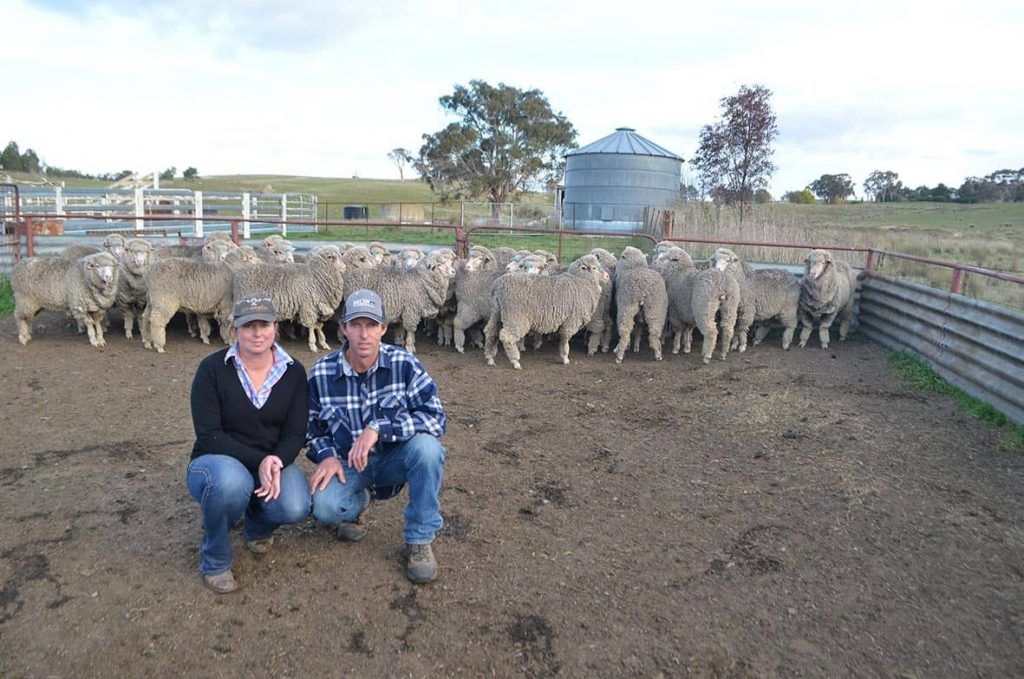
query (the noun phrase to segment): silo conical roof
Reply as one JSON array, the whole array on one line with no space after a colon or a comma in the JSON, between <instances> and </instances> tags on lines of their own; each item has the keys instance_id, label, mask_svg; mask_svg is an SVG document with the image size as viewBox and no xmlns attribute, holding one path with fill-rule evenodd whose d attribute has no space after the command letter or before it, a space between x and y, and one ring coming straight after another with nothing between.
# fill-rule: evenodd
<instances>
[{"instance_id":1,"label":"silo conical roof","mask_svg":"<svg viewBox=\"0 0 1024 679\"><path fill-rule=\"evenodd\" d=\"M611 134L590 144L567 152L566 156L589 154L609 154L642 155L664 157L684 161L681 157L673 153L636 133L634 128L620 127Z\"/></svg>"}]
</instances>

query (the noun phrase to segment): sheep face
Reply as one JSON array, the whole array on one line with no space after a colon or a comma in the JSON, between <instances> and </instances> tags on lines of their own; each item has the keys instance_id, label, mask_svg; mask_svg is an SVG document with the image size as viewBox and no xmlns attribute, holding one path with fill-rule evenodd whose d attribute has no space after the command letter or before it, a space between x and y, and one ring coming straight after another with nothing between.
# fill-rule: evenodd
<instances>
[{"instance_id":1,"label":"sheep face","mask_svg":"<svg viewBox=\"0 0 1024 679\"><path fill-rule=\"evenodd\" d=\"M603 267L608 270L614 267L616 263L616 258L608 251L602 248L593 248L589 254L594 255L600 262Z\"/></svg>"},{"instance_id":2,"label":"sheep face","mask_svg":"<svg viewBox=\"0 0 1024 679\"><path fill-rule=\"evenodd\" d=\"M609 280L608 274L601 265L598 259L593 255L584 255L574 262L570 267L570 271L582 271L589 274L598 286L603 282Z\"/></svg>"},{"instance_id":3,"label":"sheep face","mask_svg":"<svg viewBox=\"0 0 1024 679\"><path fill-rule=\"evenodd\" d=\"M673 243L669 241L660 241L655 247L652 253L652 264L655 263L664 258L665 254L674 247L675 247Z\"/></svg>"},{"instance_id":4,"label":"sheep face","mask_svg":"<svg viewBox=\"0 0 1024 679\"><path fill-rule=\"evenodd\" d=\"M120 260L125 251L125 240L120 234L110 234L105 237L102 245L103 249L115 257L115 259Z\"/></svg>"},{"instance_id":5,"label":"sheep face","mask_svg":"<svg viewBox=\"0 0 1024 679\"><path fill-rule=\"evenodd\" d=\"M805 276L812 280L816 280L820 278L834 262L833 258L830 252L821 249L817 249L811 251L805 259Z\"/></svg>"},{"instance_id":6,"label":"sheep face","mask_svg":"<svg viewBox=\"0 0 1024 679\"><path fill-rule=\"evenodd\" d=\"M715 251L712 259L714 268L720 271L727 271L733 265L739 265L740 259L735 253L728 249L724 248L720 248Z\"/></svg>"},{"instance_id":7,"label":"sheep face","mask_svg":"<svg viewBox=\"0 0 1024 679\"><path fill-rule=\"evenodd\" d=\"M673 246L662 253L659 262L669 269L687 269L695 267L689 254L680 248Z\"/></svg>"},{"instance_id":8,"label":"sheep face","mask_svg":"<svg viewBox=\"0 0 1024 679\"><path fill-rule=\"evenodd\" d=\"M399 266L403 269L411 269L415 267L423 257L423 253L419 249L413 248L402 249L399 255Z\"/></svg>"},{"instance_id":9,"label":"sheep face","mask_svg":"<svg viewBox=\"0 0 1024 679\"><path fill-rule=\"evenodd\" d=\"M495 260L493 255L489 249L479 246L473 246L470 250L468 259L466 260L465 267L465 271L477 271L488 267L495 264Z\"/></svg>"},{"instance_id":10,"label":"sheep face","mask_svg":"<svg viewBox=\"0 0 1024 679\"><path fill-rule=\"evenodd\" d=\"M540 256L544 258L547 268L554 269L558 267L558 259L554 254L544 250L538 249L531 254Z\"/></svg>"},{"instance_id":11,"label":"sheep face","mask_svg":"<svg viewBox=\"0 0 1024 679\"><path fill-rule=\"evenodd\" d=\"M343 255L343 260L348 269L372 268L376 266L371 253L366 247L359 246L352 248Z\"/></svg>"},{"instance_id":12,"label":"sheep face","mask_svg":"<svg viewBox=\"0 0 1024 679\"><path fill-rule=\"evenodd\" d=\"M273 234L264 238L260 243L260 247L267 249L276 244L285 240L282 235Z\"/></svg>"},{"instance_id":13,"label":"sheep face","mask_svg":"<svg viewBox=\"0 0 1024 679\"><path fill-rule=\"evenodd\" d=\"M632 264L638 264L647 265L647 259L644 253L637 248L632 246L627 246L623 251L621 255L621 259Z\"/></svg>"},{"instance_id":14,"label":"sheep face","mask_svg":"<svg viewBox=\"0 0 1024 679\"><path fill-rule=\"evenodd\" d=\"M545 258L538 255L531 254L526 256L512 261L506 267L506 271L512 273L523 273L529 275L549 275L551 270L547 268Z\"/></svg>"},{"instance_id":15,"label":"sheep face","mask_svg":"<svg viewBox=\"0 0 1024 679\"><path fill-rule=\"evenodd\" d=\"M219 240L215 240L207 243L203 246L201 256L203 260L212 263L223 261L226 257L228 253L238 247L228 241Z\"/></svg>"},{"instance_id":16,"label":"sheep face","mask_svg":"<svg viewBox=\"0 0 1024 679\"><path fill-rule=\"evenodd\" d=\"M374 242L369 245L369 250L374 259L375 265L379 267L390 267L392 259L389 251L384 245L378 242Z\"/></svg>"},{"instance_id":17,"label":"sheep face","mask_svg":"<svg viewBox=\"0 0 1024 679\"><path fill-rule=\"evenodd\" d=\"M441 250L433 251L423 258L419 265L431 270L440 272L446 278L453 278L456 273L455 265L456 255L452 250Z\"/></svg>"},{"instance_id":18,"label":"sheep face","mask_svg":"<svg viewBox=\"0 0 1024 679\"><path fill-rule=\"evenodd\" d=\"M278 263L294 263L294 254L295 248L291 243L282 240L266 249L270 255L271 260Z\"/></svg>"},{"instance_id":19,"label":"sheep face","mask_svg":"<svg viewBox=\"0 0 1024 679\"><path fill-rule=\"evenodd\" d=\"M91 284L102 289L115 280L117 268L117 261L110 253L102 252L81 259L81 264L86 271L87 277Z\"/></svg>"},{"instance_id":20,"label":"sheep face","mask_svg":"<svg viewBox=\"0 0 1024 679\"><path fill-rule=\"evenodd\" d=\"M261 262L260 258L252 247L245 245L231 251L227 254L224 261L229 265L242 267L255 265Z\"/></svg>"},{"instance_id":21,"label":"sheep face","mask_svg":"<svg viewBox=\"0 0 1024 679\"><path fill-rule=\"evenodd\" d=\"M151 256L151 246L148 242L137 239L131 239L126 244L121 260L125 267L134 272L141 272L148 266Z\"/></svg>"}]
</instances>

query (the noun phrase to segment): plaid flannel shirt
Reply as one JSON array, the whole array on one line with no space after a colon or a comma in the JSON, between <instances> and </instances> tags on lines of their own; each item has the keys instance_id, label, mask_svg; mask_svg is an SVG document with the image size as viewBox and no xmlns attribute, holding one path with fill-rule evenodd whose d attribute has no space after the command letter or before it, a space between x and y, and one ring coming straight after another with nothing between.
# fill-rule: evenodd
<instances>
[{"instance_id":1,"label":"plaid flannel shirt","mask_svg":"<svg viewBox=\"0 0 1024 679\"><path fill-rule=\"evenodd\" d=\"M306 456L316 464L329 457L346 455L355 440L371 422L379 426L379 438L373 452L377 452L381 445L406 441L419 432L439 437L445 433L446 421L435 383L415 356L401 348L382 343L377 361L365 374L359 374L347 362L344 353L348 345L345 341L339 350L322 357L313 366L309 374L307 439L310 445Z\"/></svg>"},{"instance_id":2,"label":"plaid flannel shirt","mask_svg":"<svg viewBox=\"0 0 1024 679\"><path fill-rule=\"evenodd\" d=\"M225 356L225 363L233 360L242 387L250 401L258 409L263 407L270 396L273 386L281 379L288 367L295 360L279 345L275 342L273 346L274 354L274 363L260 389L256 389L241 360L238 355L238 344L231 345Z\"/></svg>"}]
</instances>

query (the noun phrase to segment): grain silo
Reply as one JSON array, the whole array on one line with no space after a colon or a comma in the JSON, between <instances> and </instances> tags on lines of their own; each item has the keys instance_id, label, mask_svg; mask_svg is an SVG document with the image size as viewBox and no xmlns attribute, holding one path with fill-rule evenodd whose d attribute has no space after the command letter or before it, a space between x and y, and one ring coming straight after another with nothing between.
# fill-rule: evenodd
<instances>
[{"instance_id":1,"label":"grain silo","mask_svg":"<svg viewBox=\"0 0 1024 679\"><path fill-rule=\"evenodd\" d=\"M567 153L562 204L562 222L565 229L632 231L642 226L645 207L670 207L679 198L682 158L637 134L633 128L622 127L604 138Z\"/></svg>"}]
</instances>

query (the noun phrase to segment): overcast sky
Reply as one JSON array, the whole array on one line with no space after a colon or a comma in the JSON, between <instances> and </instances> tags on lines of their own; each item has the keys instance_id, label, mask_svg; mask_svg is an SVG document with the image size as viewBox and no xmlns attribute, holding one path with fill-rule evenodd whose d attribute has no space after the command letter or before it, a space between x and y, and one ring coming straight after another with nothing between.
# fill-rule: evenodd
<instances>
[{"instance_id":1,"label":"overcast sky","mask_svg":"<svg viewBox=\"0 0 1024 679\"><path fill-rule=\"evenodd\" d=\"M908 185L960 184L964 177L1024 166L1024 70L1020 50L1024 13L1023 2L727 2L694 4L677 2L457 2L221 0L0 0L3 48L0 52L0 137L35 149L47 163L92 172L197 167L201 174L260 173L398 178L398 170L386 157L393 147L418 150L422 136L447 124L437 98L474 79L539 90L575 125L582 146L624 125L689 160L695 150L699 129L720 114L719 100L746 84L760 83L771 89L779 126L772 193L801 188L824 173L849 173L858 186L872 169L894 169Z\"/></svg>"}]
</instances>

